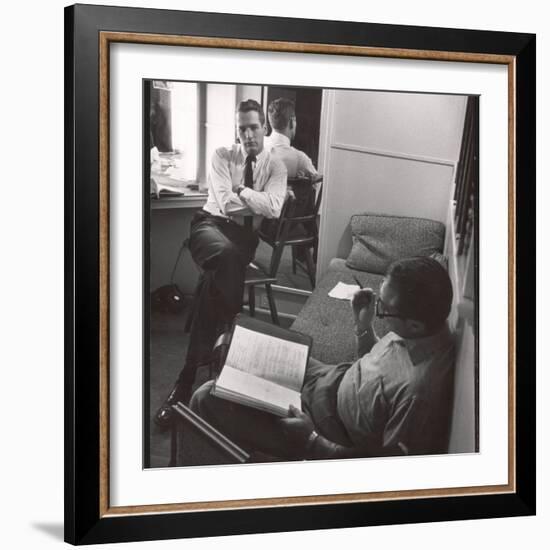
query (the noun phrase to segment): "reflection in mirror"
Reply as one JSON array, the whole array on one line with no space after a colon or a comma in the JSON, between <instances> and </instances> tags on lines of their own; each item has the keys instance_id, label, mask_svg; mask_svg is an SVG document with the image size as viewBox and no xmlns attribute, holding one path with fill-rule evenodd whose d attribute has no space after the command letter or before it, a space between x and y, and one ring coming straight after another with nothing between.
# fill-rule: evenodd
<instances>
[{"instance_id":1,"label":"reflection in mirror","mask_svg":"<svg viewBox=\"0 0 550 550\"><path fill-rule=\"evenodd\" d=\"M322 89L205 83L152 81L150 85L150 106L149 135L152 195L156 198L180 197L180 204L189 199L198 207L197 195L206 194L212 157L217 148L240 141L235 126L235 110L240 101L251 99L258 101L266 115L266 135L264 147L275 152L285 164L290 178L301 178L303 182L289 185L297 196L297 213L310 216L316 203L309 200L306 179L310 179L310 191L315 190L317 198L320 187L318 166ZM309 247L305 244L285 247L277 273L277 286L310 291L314 288L318 242L319 212L316 223L295 223L290 232L294 239L307 235L315 244ZM267 242L261 239L255 256L262 265L269 265L273 250ZM154 262L152 268L153 281L161 276ZM161 210L163 205L154 202L152 208ZM163 223L159 216L153 216L153 222ZM189 286L184 279L182 286ZM272 106L270 115L267 109Z\"/></svg>"}]
</instances>

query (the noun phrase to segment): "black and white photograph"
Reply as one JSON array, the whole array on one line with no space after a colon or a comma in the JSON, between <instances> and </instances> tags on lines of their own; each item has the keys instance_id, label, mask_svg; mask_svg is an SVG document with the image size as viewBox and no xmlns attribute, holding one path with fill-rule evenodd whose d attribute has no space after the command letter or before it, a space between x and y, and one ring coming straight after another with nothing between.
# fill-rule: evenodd
<instances>
[{"instance_id":1,"label":"black and white photograph","mask_svg":"<svg viewBox=\"0 0 550 550\"><path fill-rule=\"evenodd\" d=\"M70 229L66 245L65 478L67 542L83 543L185 538L506 517L535 514L533 325L534 258L529 252L533 223L535 38L533 34L234 14L79 5L66 9L66 223Z\"/></svg>"},{"instance_id":2,"label":"black and white photograph","mask_svg":"<svg viewBox=\"0 0 550 550\"><path fill-rule=\"evenodd\" d=\"M467 0L452 4L431 0L379 2L316 2L237 0L105 0L80 3L30 0L3 4L2 65L4 76L2 253L2 369L2 547L11 550L57 550L68 545L115 550L340 550L371 549L444 550L545 548L550 524L550 398L550 345L550 284L550 168L547 159L550 148L550 22L544 2L492 3Z\"/></svg>"},{"instance_id":3,"label":"black and white photograph","mask_svg":"<svg viewBox=\"0 0 550 550\"><path fill-rule=\"evenodd\" d=\"M479 266L479 95L310 87L280 84L143 79L144 313L143 468L194 467L228 464L357 459L479 453L478 277Z\"/></svg>"}]
</instances>

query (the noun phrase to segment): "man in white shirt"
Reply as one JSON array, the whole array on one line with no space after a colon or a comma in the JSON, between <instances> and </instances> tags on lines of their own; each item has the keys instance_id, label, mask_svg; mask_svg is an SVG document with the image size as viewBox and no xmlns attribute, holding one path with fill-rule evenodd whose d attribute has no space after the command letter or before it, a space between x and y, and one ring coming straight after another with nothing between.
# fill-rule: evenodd
<instances>
[{"instance_id":1,"label":"man in white shirt","mask_svg":"<svg viewBox=\"0 0 550 550\"><path fill-rule=\"evenodd\" d=\"M284 163L287 169L288 179L305 178L310 180L311 184L303 182L289 187L289 192L294 193L295 203L293 215L297 217L307 214L308 206L311 198L312 186L321 178L308 155L292 146L291 142L296 138L297 124L294 101L284 98L272 100L268 107L268 118L273 131L271 135L266 138L266 148ZM276 223L265 219L260 230L265 234L272 236L276 230ZM299 248L295 251L297 260L306 261L306 249ZM302 230L310 235L311 229L306 227ZM295 232L300 226L292 228Z\"/></svg>"},{"instance_id":2,"label":"man in white shirt","mask_svg":"<svg viewBox=\"0 0 550 550\"><path fill-rule=\"evenodd\" d=\"M240 144L218 148L213 155L211 169L208 180L208 198L204 208L192 218L189 246L192 257L203 272L201 295L202 299L195 314L190 336L186 361L174 388L155 416L155 422L161 427L168 427L173 417L171 407L176 401L187 401L190 396L197 366L205 362L213 346L219 328L231 322L234 316L241 310L246 267L253 260L258 243L258 236L253 228L258 226L262 218L278 218L286 195L287 172L284 163L264 148L265 124L265 115L259 103L253 100L240 102L236 115L236 121Z\"/></svg>"},{"instance_id":3,"label":"man in white shirt","mask_svg":"<svg viewBox=\"0 0 550 550\"><path fill-rule=\"evenodd\" d=\"M303 152L291 146L291 141L295 139L297 124L295 110L295 103L291 100L284 98L279 98L272 101L268 107L268 118L273 130L272 134L266 139L266 148L270 148L272 153L285 164L289 178L308 177L314 181L318 174L310 158Z\"/></svg>"},{"instance_id":4,"label":"man in white shirt","mask_svg":"<svg viewBox=\"0 0 550 550\"><path fill-rule=\"evenodd\" d=\"M237 115L237 127L241 144L235 144L228 148L224 147L218 148L213 155L208 184L208 198L203 210L211 215L229 218L242 223L242 216L255 216L255 225L259 217L275 218L279 216L286 193L286 182L287 172L283 164L275 158L269 149L264 148L265 124L265 116L259 104L252 100L240 103ZM251 162L253 179L252 186L246 182L247 165ZM250 110L240 111L245 108Z\"/></svg>"}]
</instances>

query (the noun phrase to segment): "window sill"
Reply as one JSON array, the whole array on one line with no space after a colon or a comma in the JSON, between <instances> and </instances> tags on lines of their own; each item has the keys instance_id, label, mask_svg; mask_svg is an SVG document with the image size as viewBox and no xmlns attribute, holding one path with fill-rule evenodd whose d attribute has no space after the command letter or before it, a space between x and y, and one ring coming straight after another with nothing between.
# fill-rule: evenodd
<instances>
[{"instance_id":1,"label":"window sill","mask_svg":"<svg viewBox=\"0 0 550 550\"><path fill-rule=\"evenodd\" d=\"M206 202L207 194L205 193L193 192L195 193L179 196L166 196L158 199L154 198L151 198L150 205L151 210L178 209L183 208L202 208Z\"/></svg>"}]
</instances>

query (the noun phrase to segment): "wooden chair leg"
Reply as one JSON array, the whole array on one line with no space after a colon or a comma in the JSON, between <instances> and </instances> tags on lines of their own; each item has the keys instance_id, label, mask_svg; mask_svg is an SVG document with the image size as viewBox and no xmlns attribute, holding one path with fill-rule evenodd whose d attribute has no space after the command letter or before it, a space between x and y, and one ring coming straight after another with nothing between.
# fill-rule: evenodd
<instances>
[{"instance_id":1,"label":"wooden chair leg","mask_svg":"<svg viewBox=\"0 0 550 550\"><path fill-rule=\"evenodd\" d=\"M276 278L285 246L284 242L279 242L273 249L273 251L268 272L270 277Z\"/></svg>"},{"instance_id":2,"label":"wooden chair leg","mask_svg":"<svg viewBox=\"0 0 550 550\"><path fill-rule=\"evenodd\" d=\"M271 284L266 282L265 287L271 314L272 322L276 325L280 325L276 305L273 294Z\"/></svg>"},{"instance_id":3,"label":"wooden chair leg","mask_svg":"<svg viewBox=\"0 0 550 550\"><path fill-rule=\"evenodd\" d=\"M311 255L311 251L309 248L305 248L305 256L308 274L312 288L313 290L315 287L315 266Z\"/></svg>"},{"instance_id":4,"label":"wooden chair leg","mask_svg":"<svg viewBox=\"0 0 550 550\"><path fill-rule=\"evenodd\" d=\"M296 274L296 247L292 246L291 248L292 254L292 268L293 274Z\"/></svg>"},{"instance_id":5,"label":"wooden chair leg","mask_svg":"<svg viewBox=\"0 0 550 550\"><path fill-rule=\"evenodd\" d=\"M251 317L255 317L255 288L253 284L248 285L248 292L249 312Z\"/></svg>"}]
</instances>

